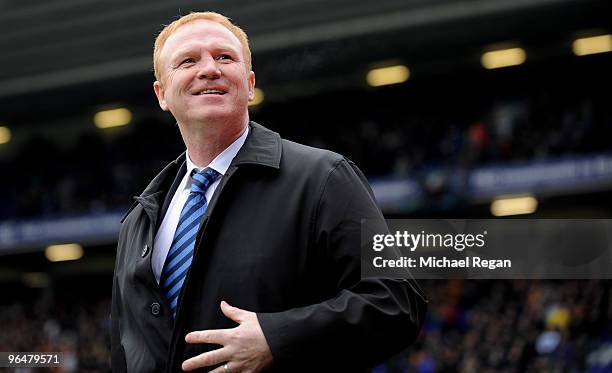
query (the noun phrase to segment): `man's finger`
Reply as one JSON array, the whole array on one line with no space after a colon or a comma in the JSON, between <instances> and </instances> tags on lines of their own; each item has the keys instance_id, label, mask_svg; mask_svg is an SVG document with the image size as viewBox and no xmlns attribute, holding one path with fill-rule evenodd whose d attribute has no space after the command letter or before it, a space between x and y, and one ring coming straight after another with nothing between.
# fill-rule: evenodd
<instances>
[{"instance_id":1,"label":"man's finger","mask_svg":"<svg viewBox=\"0 0 612 373\"><path fill-rule=\"evenodd\" d=\"M236 323L240 323L243 321L243 317L246 311L236 307L230 306L227 302L223 301L221 303L221 309L224 315L232 320L238 322Z\"/></svg>"},{"instance_id":2,"label":"man's finger","mask_svg":"<svg viewBox=\"0 0 612 373\"><path fill-rule=\"evenodd\" d=\"M196 356L186 360L182 364L182 369L185 371L190 371L198 368L212 366L220 363L230 361L231 355L227 348L222 348L207 352Z\"/></svg>"},{"instance_id":3,"label":"man's finger","mask_svg":"<svg viewBox=\"0 0 612 373\"><path fill-rule=\"evenodd\" d=\"M228 334L230 329L211 329L209 330L195 331L188 333L185 337L185 341L188 343L206 343L224 345L228 338Z\"/></svg>"},{"instance_id":4,"label":"man's finger","mask_svg":"<svg viewBox=\"0 0 612 373\"><path fill-rule=\"evenodd\" d=\"M232 373L242 372L241 367L239 366L235 363L230 361L228 364L229 372ZM227 373L227 372L223 365L222 365L209 372L210 373Z\"/></svg>"}]
</instances>

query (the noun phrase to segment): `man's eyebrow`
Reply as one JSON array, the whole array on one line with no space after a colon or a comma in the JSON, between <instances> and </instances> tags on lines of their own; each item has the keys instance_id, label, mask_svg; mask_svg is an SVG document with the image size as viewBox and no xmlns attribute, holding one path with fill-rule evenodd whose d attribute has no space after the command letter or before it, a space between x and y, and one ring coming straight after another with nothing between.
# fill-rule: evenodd
<instances>
[{"instance_id":1,"label":"man's eyebrow","mask_svg":"<svg viewBox=\"0 0 612 373\"><path fill-rule=\"evenodd\" d=\"M192 52L193 48L185 47L187 48L182 48L174 52L171 56L171 61L173 61L180 57L184 56L186 54L190 54L188 53Z\"/></svg>"},{"instance_id":2,"label":"man's eyebrow","mask_svg":"<svg viewBox=\"0 0 612 373\"><path fill-rule=\"evenodd\" d=\"M189 45L185 47L181 48L174 52L171 56L171 61L173 61L180 57L184 56L184 55L192 53L195 50L200 48L198 47ZM236 56L239 54L239 50L229 44L225 45L215 46L210 49L214 52L223 52L235 54Z\"/></svg>"},{"instance_id":3,"label":"man's eyebrow","mask_svg":"<svg viewBox=\"0 0 612 373\"><path fill-rule=\"evenodd\" d=\"M239 54L239 50L235 48L230 45L222 45L212 48L211 47L212 52L217 53L226 53L234 55L237 58Z\"/></svg>"}]
</instances>

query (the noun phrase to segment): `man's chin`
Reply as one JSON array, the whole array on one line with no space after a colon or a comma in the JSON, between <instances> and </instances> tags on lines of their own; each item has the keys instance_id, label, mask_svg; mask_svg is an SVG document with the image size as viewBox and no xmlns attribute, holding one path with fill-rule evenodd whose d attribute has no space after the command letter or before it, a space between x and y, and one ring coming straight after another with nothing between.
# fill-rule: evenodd
<instances>
[{"instance_id":1,"label":"man's chin","mask_svg":"<svg viewBox=\"0 0 612 373\"><path fill-rule=\"evenodd\" d=\"M240 121L241 117L234 111L230 111L219 109L218 110L212 109L206 109L208 110L198 112L188 116L187 122L196 123L210 123L223 122L225 123L234 121Z\"/></svg>"}]
</instances>

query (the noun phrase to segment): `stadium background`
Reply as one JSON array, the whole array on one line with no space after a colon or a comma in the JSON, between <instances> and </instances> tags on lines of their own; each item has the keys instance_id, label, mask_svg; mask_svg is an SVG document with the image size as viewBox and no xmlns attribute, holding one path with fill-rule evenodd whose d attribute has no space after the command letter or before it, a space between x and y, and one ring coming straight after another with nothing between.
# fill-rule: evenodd
<instances>
[{"instance_id":1,"label":"stadium background","mask_svg":"<svg viewBox=\"0 0 612 373\"><path fill-rule=\"evenodd\" d=\"M102 1L98 0L18 1L4 0L0 2L0 242L0 351L65 351L65 371L107 371L109 367L109 304L118 220L155 173L184 149L172 117L158 109L152 90L151 55L154 38L161 25L192 10L216 10L233 18L250 36L257 83L264 100L251 108L251 118L281 133L285 138L343 153L358 164L368 177L387 217L490 218L503 213L527 217L611 218L612 208L612 93L611 52L612 5L609 0L401 0L200 1ZM612 306L610 280L534 281L439 281L420 281L431 301L427 321L417 345L376 368L375 372L612 372ZM519 47L514 66L492 69L483 67L484 52ZM366 78L373 69L394 66L400 77L383 73L383 78L403 81L378 87ZM581 55L578 39L605 34L599 54ZM499 201L504 195L523 198Z\"/></svg>"}]
</instances>

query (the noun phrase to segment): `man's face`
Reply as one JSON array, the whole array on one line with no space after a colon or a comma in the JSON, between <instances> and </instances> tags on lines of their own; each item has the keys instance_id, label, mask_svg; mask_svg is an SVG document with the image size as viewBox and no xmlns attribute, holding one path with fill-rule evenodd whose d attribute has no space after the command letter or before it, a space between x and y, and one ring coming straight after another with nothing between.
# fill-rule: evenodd
<instances>
[{"instance_id":1,"label":"man's face","mask_svg":"<svg viewBox=\"0 0 612 373\"><path fill-rule=\"evenodd\" d=\"M219 23L207 20L195 20L180 27L167 39L160 54L161 82L154 82L154 88L161 108L172 113L179 124L187 125L218 120L229 121L242 119L247 113L248 101L252 99L255 81L254 73L247 70L241 43L233 33Z\"/></svg>"}]
</instances>

